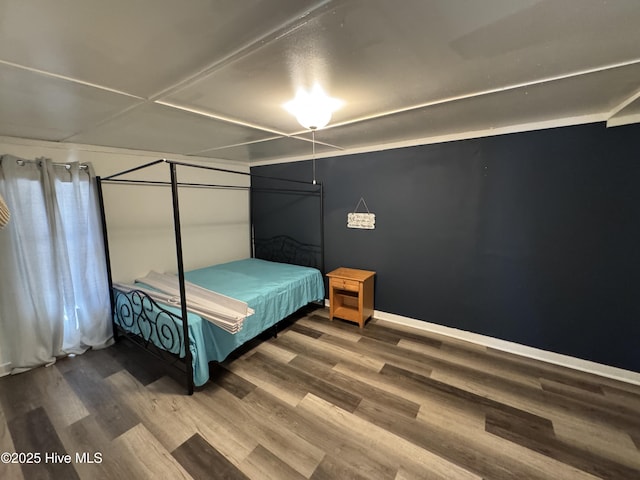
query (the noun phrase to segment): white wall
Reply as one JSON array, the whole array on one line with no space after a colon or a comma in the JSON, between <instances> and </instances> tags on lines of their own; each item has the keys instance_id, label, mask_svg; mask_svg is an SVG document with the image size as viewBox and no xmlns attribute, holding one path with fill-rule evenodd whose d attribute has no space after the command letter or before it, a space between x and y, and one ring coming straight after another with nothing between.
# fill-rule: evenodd
<instances>
[{"instance_id":1,"label":"white wall","mask_svg":"<svg viewBox=\"0 0 640 480\"><path fill-rule=\"evenodd\" d=\"M105 184L103 187L108 228L113 277L117 281L130 281L152 270L163 272L175 272L177 268L175 260L175 247L170 187L158 187ZM249 195L246 190L221 190L182 188L179 195L182 226L185 269L191 269L250 256ZM0 137L0 155L9 154L26 159L46 157L56 162L91 162L96 173L102 177L165 157L173 160L196 163L238 171L250 172L248 166L207 159L84 145L71 145L4 137ZM239 185L249 186L249 176L178 167L178 180L186 182L213 183L217 184L235 182ZM134 173L124 178L138 179L169 180L169 166L163 163L146 170L144 174ZM4 363L0 352L0 366Z\"/></svg>"}]
</instances>

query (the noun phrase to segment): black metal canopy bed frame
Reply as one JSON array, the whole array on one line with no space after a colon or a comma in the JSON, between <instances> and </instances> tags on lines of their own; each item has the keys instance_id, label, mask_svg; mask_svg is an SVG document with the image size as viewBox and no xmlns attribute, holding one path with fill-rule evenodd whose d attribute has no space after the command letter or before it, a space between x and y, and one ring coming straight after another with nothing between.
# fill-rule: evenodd
<instances>
[{"instance_id":1,"label":"black metal canopy bed frame","mask_svg":"<svg viewBox=\"0 0 640 480\"><path fill-rule=\"evenodd\" d=\"M160 159L102 178L97 176L97 188L100 206L111 305L114 339L124 336L157 358L184 371L187 392L190 396L194 391L194 356L201 360L203 354L196 349L203 348L195 342L195 327L204 324L204 336L217 335L218 330L229 339L228 333L201 319L188 310L187 288L191 285L185 278L185 273L183 257L182 228L180 217L179 192L181 188L190 188L247 190L249 194L249 211L251 258L274 262L283 268L305 269L301 267L290 267L290 265L302 265L308 270L317 270L321 279L324 273L323 216L323 188L321 183L262 176L210 166ZM124 289L113 281L103 191L103 184L119 184L170 187L171 191L177 272L178 303L157 302L145 288ZM254 196L257 191L318 197L317 225L312 230L319 232L318 243L304 243L286 235L278 235L267 238L256 238L254 230ZM183 168L208 170L257 179L261 182L276 181L277 187L253 186L253 181L247 186L229 184L187 183L178 181L177 167ZM157 164L168 164L170 181L136 180L121 178L128 174L144 170ZM280 314L270 325L255 327L260 331L250 331L252 338L270 328L276 329L279 322L301 306L290 303L278 309ZM295 300L307 304L324 299L323 292L322 298ZM213 363L223 360L213 359ZM208 379L208 364L206 374Z\"/></svg>"}]
</instances>

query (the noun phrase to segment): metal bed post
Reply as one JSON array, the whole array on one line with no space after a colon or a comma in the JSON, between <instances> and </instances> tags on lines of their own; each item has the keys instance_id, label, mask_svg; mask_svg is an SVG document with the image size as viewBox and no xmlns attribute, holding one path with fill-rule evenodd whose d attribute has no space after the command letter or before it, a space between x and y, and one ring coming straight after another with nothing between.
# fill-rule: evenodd
<instances>
[{"instance_id":1,"label":"metal bed post","mask_svg":"<svg viewBox=\"0 0 640 480\"><path fill-rule=\"evenodd\" d=\"M106 224L106 216L105 211L101 176L96 176L96 183L100 209L100 214L103 239L103 245L105 256L108 281L110 304L110 310L113 334L114 341L118 341L118 333L117 326L115 322L114 312L115 302L113 290L113 286L111 265L107 231Z\"/></svg>"},{"instance_id":2,"label":"metal bed post","mask_svg":"<svg viewBox=\"0 0 640 480\"><path fill-rule=\"evenodd\" d=\"M323 184L321 183L319 184L320 188L320 249L321 255L320 262L321 272L324 277L325 271L325 260L324 237L324 201Z\"/></svg>"},{"instance_id":3,"label":"metal bed post","mask_svg":"<svg viewBox=\"0 0 640 480\"><path fill-rule=\"evenodd\" d=\"M173 207L174 225L176 249L176 256L178 272L181 308L186 369L187 381L187 391L188 395L192 395L194 391L193 369L188 322L188 315L186 298L184 272L180 217L178 197L178 189L176 167L175 163L169 162L170 169Z\"/></svg>"},{"instance_id":4,"label":"metal bed post","mask_svg":"<svg viewBox=\"0 0 640 480\"><path fill-rule=\"evenodd\" d=\"M250 185L248 190L249 196L249 216L250 238L250 254L251 258L255 258L255 243L254 232L253 215L254 205L253 196L254 198L253 192L253 188L251 184L251 178L250 181Z\"/></svg>"}]
</instances>

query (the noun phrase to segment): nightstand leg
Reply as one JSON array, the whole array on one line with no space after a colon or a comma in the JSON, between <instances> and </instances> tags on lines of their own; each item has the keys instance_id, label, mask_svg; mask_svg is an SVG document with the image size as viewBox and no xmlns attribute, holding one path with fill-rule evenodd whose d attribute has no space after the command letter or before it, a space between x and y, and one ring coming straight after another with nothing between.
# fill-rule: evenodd
<instances>
[{"instance_id":1,"label":"nightstand leg","mask_svg":"<svg viewBox=\"0 0 640 480\"><path fill-rule=\"evenodd\" d=\"M333 320L334 306L335 308L334 301L334 293L333 288L330 287L330 300L329 298L330 304L330 313L329 320L331 321Z\"/></svg>"}]
</instances>

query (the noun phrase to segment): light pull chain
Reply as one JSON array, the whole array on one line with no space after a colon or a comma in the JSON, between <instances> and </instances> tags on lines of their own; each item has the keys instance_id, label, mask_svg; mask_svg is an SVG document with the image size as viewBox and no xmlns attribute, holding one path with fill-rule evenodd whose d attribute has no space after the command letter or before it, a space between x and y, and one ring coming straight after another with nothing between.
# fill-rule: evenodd
<instances>
[{"instance_id":1,"label":"light pull chain","mask_svg":"<svg viewBox=\"0 0 640 480\"><path fill-rule=\"evenodd\" d=\"M312 129L312 159L313 179L313 183L315 186L316 182L316 173L315 142L315 129Z\"/></svg>"}]
</instances>

